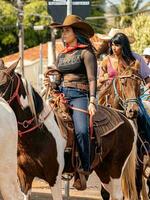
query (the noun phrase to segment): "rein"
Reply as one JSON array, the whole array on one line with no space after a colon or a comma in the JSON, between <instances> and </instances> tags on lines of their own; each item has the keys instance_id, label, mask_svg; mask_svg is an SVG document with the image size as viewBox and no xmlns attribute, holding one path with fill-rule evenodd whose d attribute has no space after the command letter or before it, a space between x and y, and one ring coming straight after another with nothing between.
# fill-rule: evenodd
<instances>
[{"instance_id":1,"label":"rein","mask_svg":"<svg viewBox=\"0 0 150 200\"><path fill-rule=\"evenodd\" d=\"M17 81L18 79L16 90L15 91L8 101L7 101L9 105L16 97L19 104L20 105L21 105L19 97L19 88L21 83L20 79L16 73ZM12 80L13 80L13 79L12 78Z\"/></svg>"},{"instance_id":2,"label":"rein","mask_svg":"<svg viewBox=\"0 0 150 200\"><path fill-rule=\"evenodd\" d=\"M93 127L93 117L94 116L90 115L90 126L89 124L90 130L90 138L93 139L94 138L93 135L94 132ZM78 111L85 113L89 115L89 112L83 109L78 108L71 106L69 106L70 109Z\"/></svg>"},{"instance_id":3,"label":"rein","mask_svg":"<svg viewBox=\"0 0 150 200\"><path fill-rule=\"evenodd\" d=\"M21 105L19 97L19 91L20 83L21 83L19 78L17 74L15 76L17 77L18 83L17 81L17 86L12 96L11 95L8 101L7 99L7 103L10 104L11 104L12 100L13 101L16 97L18 102L20 106ZM15 77L12 77L8 74L5 72L7 76L8 75L10 77L10 81L6 89L2 95L0 96L4 97L6 94L9 88L12 81L14 81L13 78Z\"/></svg>"}]
</instances>

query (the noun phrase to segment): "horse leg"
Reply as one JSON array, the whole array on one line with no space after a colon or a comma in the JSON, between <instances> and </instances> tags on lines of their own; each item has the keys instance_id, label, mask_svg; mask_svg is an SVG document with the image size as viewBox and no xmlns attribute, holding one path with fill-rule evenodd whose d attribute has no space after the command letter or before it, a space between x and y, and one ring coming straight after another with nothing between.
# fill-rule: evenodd
<instances>
[{"instance_id":1,"label":"horse leg","mask_svg":"<svg viewBox=\"0 0 150 200\"><path fill-rule=\"evenodd\" d=\"M7 140L6 144L8 144L3 146L3 151L1 151L0 168L0 190L4 200L22 200L26 199L25 195L21 192L21 190L19 186L17 174L17 153L14 146L11 144L13 140L10 137L9 141L11 141L10 144ZM16 145L17 147L17 144ZM14 148L11 148L12 147Z\"/></svg>"},{"instance_id":2,"label":"horse leg","mask_svg":"<svg viewBox=\"0 0 150 200\"><path fill-rule=\"evenodd\" d=\"M108 190L104 190L106 189L102 186L101 191L101 195L103 199L104 200L109 200L110 196L110 194L106 191Z\"/></svg>"},{"instance_id":3,"label":"horse leg","mask_svg":"<svg viewBox=\"0 0 150 200\"><path fill-rule=\"evenodd\" d=\"M58 176L55 184L52 188L50 185L51 189L53 200L63 200L62 195L62 189L61 185L62 187L61 182L61 176Z\"/></svg>"},{"instance_id":4,"label":"horse leg","mask_svg":"<svg viewBox=\"0 0 150 200\"><path fill-rule=\"evenodd\" d=\"M52 194L53 200L63 200L62 195L62 183L61 185L62 181L61 183L62 174L64 166L64 154L63 152L65 151L62 151L59 159L59 166L58 175L57 175L55 184L52 186L49 182L49 186L50 184Z\"/></svg>"},{"instance_id":5,"label":"horse leg","mask_svg":"<svg viewBox=\"0 0 150 200\"><path fill-rule=\"evenodd\" d=\"M111 179L111 181L107 184L103 184L104 188L107 188L105 189L109 192L110 196L110 199L113 200L123 200L123 194L121 184L121 178L119 179Z\"/></svg>"},{"instance_id":6,"label":"horse leg","mask_svg":"<svg viewBox=\"0 0 150 200\"><path fill-rule=\"evenodd\" d=\"M30 176L29 176L26 174L25 173L18 165L18 175L21 188L21 189L24 193L25 195L26 193L26 199L29 200L31 199L31 193L32 183L34 178Z\"/></svg>"},{"instance_id":7,"label":"horse leg","mask_svg":"<svg viewBox=\"0 0 150 200\"><path fill-rule=\"evenodd\" d=\"M98 166L94 169L96 173L100 179L100 181L101 181L104 188L110 195L110 199L113 200L123 200L123 194L121 184L121 177L119 178L112 178L110 172L112 171L111 168L111 163L109 162L105 163L104 165L102 164ZM116 171L119 170L116 165ZM108 200L108 195L107 198Z\"/></svg>"},{"instance_id":8,"label":"horse leg","mask_svg":"<svg viewBox=\"0 0 150 200\"><path fill-rule=\"evenodd\" d=\"M3 197L4 200L25 200L27 199L25 195L25 194L22 193L18 183L17 180L17 175L16 177L13 173L9 173L11 172L6 170L6 165L5 167L5 174L0 173L0 187L1 193ZM1 171L1 166L0 169Z\"/></svg>"}]
</instances>

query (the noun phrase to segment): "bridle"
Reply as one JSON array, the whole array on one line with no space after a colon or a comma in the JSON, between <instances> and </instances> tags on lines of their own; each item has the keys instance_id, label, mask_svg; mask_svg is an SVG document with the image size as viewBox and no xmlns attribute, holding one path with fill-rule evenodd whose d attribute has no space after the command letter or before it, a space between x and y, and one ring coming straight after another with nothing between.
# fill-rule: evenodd
<instances>
[{"instance_id":1,"label":"bridle","mask_svg":"<svg viewBox=\"0 0 150 200\"><path fill-rule=\"evenodd\" d=\"M12 101L13 102L15 98L16 98L19 104L21 105L20 99L19 96L19 90L21 82L19 76L17 74L15 75L17 78L17 86L13 94L12 94L7 102L8 102L10 105ZM12 80L15 80L13 78L12 76ZM13 87L13 84L12 85Z\"/></svg>"},{"instance_id":2,"label":"bridle","mask_svg":"<svg viewBox=\"0 0 150 200\"><path fill-rule=\"evenodd\" d=\"M138 80L142 81L142 79L138 76L134 74L130 75L122 75L118 76L113 79L113 86L115 97L116 98L119 100L119 104L124 110L126 109L128 104L131 103L137 103L138 105L138 98L130 98L126 99L124 91L124 87L122 83L121 79L125 79L128 78L133 79L138 81ZM119 94L117 90L117 88L116 83L118 79L121 87L122 96L122 98Z\"/></svg>"},{"instance_id":3,"label":"bridle","mask_svg":"<svg viewBox=\"0 0 150 200\"><path fill-rule=\"evenodd\" d=\"M17 85L15 91L12 93L11 91L9 99L7 101L9 105L16 99L18 104L19 104L21 108L22 106L20 100L19 94L19 90L21 83L20 77L19 77L17 73L16 75L15 72L13 76L11 76L8 74L10 78L10 82L9 82L7 87L1 96L2 97L4 97L6 94L11 84L12 84L12 88L13 88L13 84L15 76L17 79ZM19 130L18 132L20 136L22 136L26 133L28 133L42 126L42 123L36 124L35 125L35 121L36 117L35 116L33 117L32 118L28 120L23 120L25 121L21 122L17 120L18 125L24 127L22 128L26 130L24 131ZM32 125L32 126L30 129L29 126ZM12 92L12 89L11 90Z\"/></svg>"},{"instance_id":4,"label":"bridle","mask_svg":"<svg viewBox=\"0 0 150 200\"><path fill-rule=\"evenodd\" d=\"M18 102L21 106L19 95L19 90L21 82L19 76L16 74L15 74L12 76L11 77L8 73L4 72L8 77L9 75L10 80L7 87L3 93L2 92L1 97L5 98L3 97L5 96L7 92L11 85L11 90L9 99L7 100L5 100L9 103L7 104L11 104L12 100L13 101L16 97ZM14 92L13 93L12 95L13 86L13 83L15 75L17 78L17 86Z\"/></svg>"}]
</instances>

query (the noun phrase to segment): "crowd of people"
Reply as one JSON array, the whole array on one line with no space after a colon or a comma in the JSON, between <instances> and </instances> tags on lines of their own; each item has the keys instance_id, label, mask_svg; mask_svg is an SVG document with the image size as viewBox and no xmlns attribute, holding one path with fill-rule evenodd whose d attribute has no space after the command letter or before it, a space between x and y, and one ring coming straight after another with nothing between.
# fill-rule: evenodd
<instances>
[{"instance_id":1,"label":"crowd of people","mask_svg":"<svg viewBox=\"0 0 150 200\"><path fill-rule=\"evenodd\" d=\"M94 35L94 31L92 27L78 16L74 15L69 15L64 20L63 24L56 23L52 24L52 28L57 28L62 30L62 39L65 46L63 50L58 56L57 61L55 66L61 73L63 78L60 86L59 87L60 92L62 92L68 100L69 105L78 108L80 110L73 110L72 115L73 120L75 128L75 136L81 161L81 166L80 173L84 174L87 180L88 175L90 172L90 154L89 133L88 129L89 125L89 116L93 116L96 112L96 97L97 85L98 85L123 73L124 69L125 71L127 67L133 67L139 69L139 76L146 81L146 87L150 87L150 46L143 50L143 55L140 55L132 51L130 44L134 42L134 38L129 37L118 29L111 29L108 35L104 35L98 34L102 42L97 52L92 44L91 45L90 38ZM73 186L79 189L84 189L81 183L80 178L77 178ZM45 85L49 84L49 79L45 77ZM97 67L97 59L100 60L100 64ZM88 111L89 115L86 113Z\"/></svg>"}]
</instances>

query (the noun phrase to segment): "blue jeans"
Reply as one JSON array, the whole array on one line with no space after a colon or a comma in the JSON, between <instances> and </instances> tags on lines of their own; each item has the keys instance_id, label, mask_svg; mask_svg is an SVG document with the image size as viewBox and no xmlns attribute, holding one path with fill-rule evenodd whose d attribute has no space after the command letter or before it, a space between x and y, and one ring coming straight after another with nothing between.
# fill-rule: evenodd
<instances>
[{"instance_id":1,"label":"blue jeans","mask_svg":"<svg viewBox=\"0 0 150 200\"><path fill-rule=\"evenodd\" d=\"M90 147L89 128L89 115L86 113L80 111L72 110L72 116L74 124L75 130L75 135L80 158L83 170L88 171L90 170ZM79 89L73 88L64 87L60 87L60 92L62 92L64 94L68 101L69 105L87 111L88 107L89 100L88 99L88 93L85 92Z\"/></svg>"}]
</instances>

